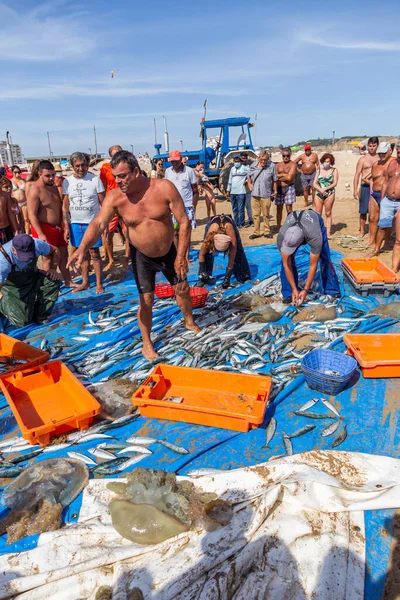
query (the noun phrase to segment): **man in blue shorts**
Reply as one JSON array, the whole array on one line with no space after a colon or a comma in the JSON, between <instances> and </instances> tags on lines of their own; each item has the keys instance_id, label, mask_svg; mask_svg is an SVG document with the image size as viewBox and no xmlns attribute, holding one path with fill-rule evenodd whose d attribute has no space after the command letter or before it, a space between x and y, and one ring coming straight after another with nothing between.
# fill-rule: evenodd
<instances>
[{"instance_id":1,"label":"man in blue shorts","mask_svg":"<svg viewBox=\"0 0 400 600\"><path fill-rule=\"evenodd\" d=\"M63 199L63 219L66 238L74 249L80 246L83 237L89 225L100 212L100 208L105 196L105 188L99 177L88 171L88 164L85 154L76 151L70 158L70 163L75 173L64 180L62 185ZM101 237L86 253L81 265L82 279L81 285L74 289L73 293L89 289L89 262L92 257L96 281L96 294L104 292L102 284L102 265L99 248L102 244Z\"/></svg>"},{"instance_id":2,"label":"man in blue shorts","mask_svg":"<svg viewBox=\"0 0 400 600\"><path fill-rule=\"evenodd\" d=\"M379 159L377 152L379 141L378 137L371 137L368 141L367 150L368 148L368 154L362 156L358 161L353 184L354 188L353 193L355 199L359 201L360 227L360 238L364 237L365 233L365 228L369 206L371 191L372 176L371 175L373 166Z\"/></svg>"}]
</instances>

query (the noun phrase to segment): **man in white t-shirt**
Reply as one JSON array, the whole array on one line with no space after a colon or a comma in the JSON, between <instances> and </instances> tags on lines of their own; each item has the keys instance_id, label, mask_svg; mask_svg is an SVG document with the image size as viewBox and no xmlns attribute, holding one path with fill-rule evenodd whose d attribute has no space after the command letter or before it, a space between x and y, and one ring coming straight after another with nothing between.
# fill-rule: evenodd
<instances>
[{"instance_id":1,"label":"man in white t-shirt","mask_svg":"<svg viewBox=\"0 0 400 600\"><path fill-rule=\"evenodd\" d=\"M169 155L169 160L172 166L166 169L165 174L165 178L174 184L183 200L187 215L191 224L193 230L196 226L195 212L198 201L198 193L197 178L193 169L183 164L181 154L179 150L172 150ZM174 228L177 231L179 227L173 218Z\"/></svg>"},{"instance_id":2,"label":"man in white t-shirt","mask_svg":"<svg viewBox=\"0 0 400 600\"><path fill-rule=\"evenodd\" d=\"M83 153L75 152L70 156L70 163L75 173L64 180L62 185L63 199L63 216L66 235L72 247L78 248L87 229L92 220L99 214L101 205L105 196L104 185L98 176L88 172L88 165L86 157ZM103 245L100 238L97 243L86 254L81 266L82 276L82 284L73 291L75 293L89 288L89 262L91 256L96 279L96 293L105 292L102 283L102 266L99 248Z\"/></svg>"}]
</instances>

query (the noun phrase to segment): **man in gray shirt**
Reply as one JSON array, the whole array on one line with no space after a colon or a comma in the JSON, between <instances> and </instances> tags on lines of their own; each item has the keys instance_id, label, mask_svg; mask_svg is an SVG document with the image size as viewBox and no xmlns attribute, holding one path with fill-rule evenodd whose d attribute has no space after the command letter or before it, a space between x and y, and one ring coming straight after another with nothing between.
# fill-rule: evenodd
<instances>
[{"instance_id":1,"label":"man in gray shirt","mask_svg":"<svg viewBox=\"0 0 400 600\"><path fill-rule=\"evenodd\" d=\"M288 215L278 234L277 243L281 255L282 263L281 273L282 293L284 302L289 303L291 299L294 305L300 305L305 301L306 297L310 292L311 286L316 274L319 261L322 286L325 294L336 296L341 296L339 282L330 257L330 252L327 234L322 217L313 210L304 210L302 211L294 211ZM310 246L310 264L305 285L302 291L298 291L298 274L295 262L295 255L299 247L306 244Z\"/></svg>"},{"instance_id":2,"label":"man in gray shirt","mask_svg":"<svg viewBox=\"0 0 400 600\"><path fill-rule=\"evenodd\" d=\"M254 222L254 233L250 235L250 239L255 239L260 237L260 217L262 212L264 224L264 237L268 238L272 238L269 221L270 210L272 201L275 197L277 192L277 183L278 179L275 165L270 159L269 154L266 150L260 151L259 160L251 165L249 172L248 180L252 195L252 207Z\"/></svg>"}]
</instances>

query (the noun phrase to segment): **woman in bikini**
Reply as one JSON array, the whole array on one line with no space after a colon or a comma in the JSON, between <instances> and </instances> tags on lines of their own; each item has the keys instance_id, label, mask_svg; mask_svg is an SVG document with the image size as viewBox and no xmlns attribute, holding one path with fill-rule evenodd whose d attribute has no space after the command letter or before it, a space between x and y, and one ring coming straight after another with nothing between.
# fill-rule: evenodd
<instances>
[{"instance_id":1,"label":"woman in bikini","mask_svg":"<svg viewBox=\"0 0 400 600\"><path fill-rule=\"evenodd\" d=\"M316 192L313 208L316 212L322 216L323 208L325 208L326 225L328 238L331 236L332 218L332 209L335 199L335 191L338 181L338 170L334 167L335 161L334 156L330 153L325 153L320 160L321 167L315 175L313 186Z\"/></svg>"},{"instance_id":2,"label":"woman in bikini","mask_svg":"<svg viewBox=\"0 0 400 600\"><path fill-rule=\"evenodd\" d=\"M11 167L12 173L12 177L11 181L12 187L12 197L17 201L19 210L17 218L22 227L21 231L29 234L29 225L28 228L28 232L26 229L25 222L25 218L27 219L26 187L25 180L21 178L21 172L20 168L16 165Z\"/></svg>"},{"instance_id":3,"label":"woman in bikini","mask_svg":"<svg viewBox=\"0 0 400 600\"><path fill-rule=\"evenodd\" d=\"M210 221L211 215L211 211L215 217L216 215L216 199L214 193L213 188L209 181L208 177L204 176L204 163L200 161L196 164L194 170L196 174L199 188L199 195L202 195L204 192L207 210L207 220Z\"/></svg>"}]
</instances>

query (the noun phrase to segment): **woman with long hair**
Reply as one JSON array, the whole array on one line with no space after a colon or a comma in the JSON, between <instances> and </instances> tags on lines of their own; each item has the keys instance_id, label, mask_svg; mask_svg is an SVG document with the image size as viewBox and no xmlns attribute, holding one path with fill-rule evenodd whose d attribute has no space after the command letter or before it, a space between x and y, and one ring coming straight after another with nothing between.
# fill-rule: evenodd
<instances>
[{"instance_id":1,"label":"woman with long hair","mask_svg":"<svg viewBox=\"0 0 400 600\"><path fill-rule=\"evenodd\" d=\"M209 181L208 177L204 175L204 162L200 161L196 164L194 170L197 177L199 189L199 195L202 195L204 192L207 210L207 217L208 221L211 219L211 210L215 218L216 214L216 199L214 193L213 188Z\"/></svg>"},{"instance_id":2,"label":"woman with long hair","mask_svg":"<svg viewBox=\"0 0 400 600\"><path fill-rule=\"evenodd\" d=\"M332 219L332 208L335 201L335 189L338 183L338 170L334 167L335 161L334 156L330 153L325 153L320 160L320 168L316 173L313 185L313 187L316 191L313 209L322 216L323 207L325 209L326 225L328 239L331 235Z\"/></svg>"},{"instance_id":3,"label":"woman with long hair","mask_svg":"<svg viewBox=\"0 0 400 600\"><path fill-rule=\"evenodd\" d=\"M21 231L24 232L29 233L29 228L26 232L25 219L27 219L27 212L26 189L26 182L22 179L21 174L21 169L16 165L11 166L12 176L11 182L12 186L12 196L17 203L18 207L18 215L16 215L18 221L21 226ZM15 213L15 206L14 211Z\"/></svg>"}]
</instances>

